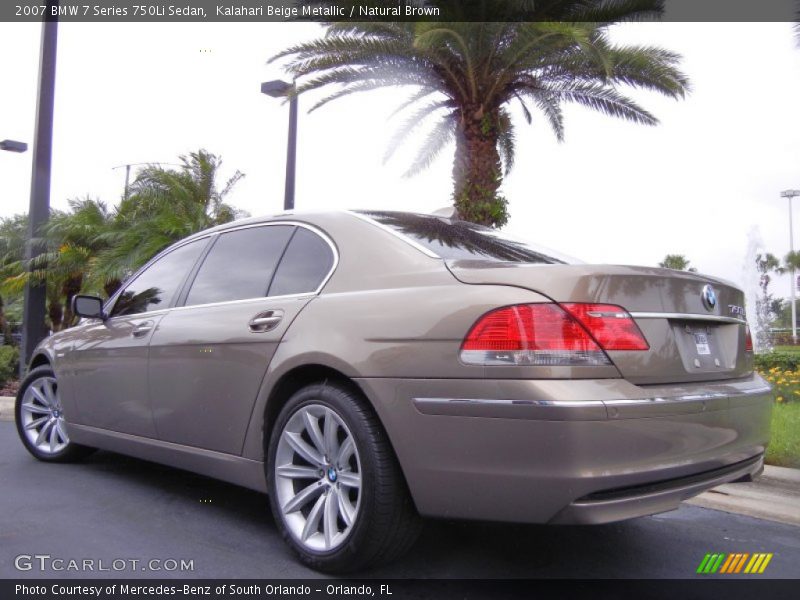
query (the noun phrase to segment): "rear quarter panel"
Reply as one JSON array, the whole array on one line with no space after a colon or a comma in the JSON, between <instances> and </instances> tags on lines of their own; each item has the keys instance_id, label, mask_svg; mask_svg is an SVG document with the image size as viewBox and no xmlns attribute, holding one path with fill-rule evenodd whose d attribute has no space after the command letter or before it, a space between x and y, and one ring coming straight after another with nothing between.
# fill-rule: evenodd
<instances>
[{"instance_id":1,"label":"rear quarter panel","mask_svg":"<svg viewBox=\"0 0 800 600\"><path fill-rule=\"evenodd\" d=\"M307 365L321 365L336 369L351 378L482 379L488 376L495 378L619 378L619 372L613 367L486 367L462 364L458 356L463 337L482 314L499 306L546 301L543 297L531 291L508 286L480 286L459 284L443 267L441 273L424 275L426 285L409 287L324 294L312 300L300 314L284 336L269 367L256 404L246 441L244 455L253 458L263 456L263 419L269 394L281 377L296 367ZM371 399L380 416L379 403ZM390 438L400 433L389 431Z\"/></svg>"}]
</instances>

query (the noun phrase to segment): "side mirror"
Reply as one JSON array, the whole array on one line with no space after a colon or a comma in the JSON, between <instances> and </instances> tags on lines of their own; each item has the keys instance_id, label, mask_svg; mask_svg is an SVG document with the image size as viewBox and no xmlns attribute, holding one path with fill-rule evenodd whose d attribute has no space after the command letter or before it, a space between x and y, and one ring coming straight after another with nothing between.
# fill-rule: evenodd
<instances>
[{"instance_id":1,"label":"side mirror","mask_svg":"<svg viewBox=\"0 0 800 600\"><path fill-rule=\"evenodd\" d=\"M72 309L73 313L81 317L93 319L100 319L104 320L107 318L103 310L103 300L98 297L86 295L75 295L72 300Z\"/></svg>"}]
</instances>

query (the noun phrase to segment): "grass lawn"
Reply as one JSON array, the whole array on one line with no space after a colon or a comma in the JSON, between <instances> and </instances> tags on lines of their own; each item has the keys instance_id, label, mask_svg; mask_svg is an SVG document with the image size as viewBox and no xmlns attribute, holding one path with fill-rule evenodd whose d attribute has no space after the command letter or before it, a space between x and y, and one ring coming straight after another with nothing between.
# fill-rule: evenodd
<instances>
[{"instance_id":1,"label":"grass lawn","mask_svg":"<svg viewBox=\"0 0 800 600\"><path fill-rule=\"evenodd\" d=\"M800 468L800 402L778 403L774 405L772 420L771 441L767 451L766 460L767 464L786 467Z\"/></svg>"}]
</instances>

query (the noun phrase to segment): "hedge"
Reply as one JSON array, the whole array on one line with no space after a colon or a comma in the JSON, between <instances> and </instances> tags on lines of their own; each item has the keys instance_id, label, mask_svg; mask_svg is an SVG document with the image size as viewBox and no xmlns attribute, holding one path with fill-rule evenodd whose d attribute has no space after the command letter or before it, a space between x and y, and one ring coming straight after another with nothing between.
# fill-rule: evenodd
<instances>
[{"instance_id":1,"label":"hedge","mask_svg":"<svg viewBox=\"0 0 800 600\"><path fill-rule=\"evenodd\" d=\"M2 345L0 348L0 388L10 379L17 375L18 367L18 351L14 346Z\"/></svg>"},{"instance_id":2,"label":"hedge","mask_svg":"<svg viewBox=\"0 0 800 600\"><path fill-rule=\"evenodd\" d=\"M770 353L758 354L755 355L755 366L758 371L764 372L774 368L784 371L797 371L800 367L800 353L775 351Z\"/></svg>"}]
</instances>

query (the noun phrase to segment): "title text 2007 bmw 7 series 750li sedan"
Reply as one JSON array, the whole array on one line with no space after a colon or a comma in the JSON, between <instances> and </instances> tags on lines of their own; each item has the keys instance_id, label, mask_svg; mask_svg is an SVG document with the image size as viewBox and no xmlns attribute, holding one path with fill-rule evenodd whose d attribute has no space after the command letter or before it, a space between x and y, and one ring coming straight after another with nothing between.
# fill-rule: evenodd
<instances>
[{"instance_id":1,"label":"title text 2007 bmw 7 series 750li sedan","mask_svg":"<svg viewBox=\"0 0 800 600\"><path fill-rule=\"evenodd\" d=\"M538 523L603 523L676 509L680 501L719 484L758 476L769 436L771 389L753 370L752 344L744 316L743 293L727 282L693 273L642 267L581 264L478 226L437 216L395 212L332 212L247 219L196 234L165 250L131 278L107 301L80 295L73 303L81 323L46 339L35 351L17 400L16 417L21 440L33 455L44 461L72 460L97 447L171 465L269 493L273 515L286 541L309 566L331 572L357 569L392 559L411 547L422 516Z\"/></svg>"}]
</instances>

